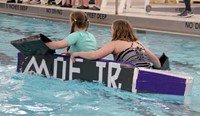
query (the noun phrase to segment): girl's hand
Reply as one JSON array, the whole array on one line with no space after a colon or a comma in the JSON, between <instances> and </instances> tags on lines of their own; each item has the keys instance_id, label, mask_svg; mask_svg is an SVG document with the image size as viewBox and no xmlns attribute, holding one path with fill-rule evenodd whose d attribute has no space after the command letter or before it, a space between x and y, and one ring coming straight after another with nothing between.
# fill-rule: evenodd
<instances>
[{"instance_id":1,"label":"girl's hand","mask_svg":"<svg viewBox=\"0 0 200 116\"><path fill-rule=\"evenodd\" d=\"M71 48L69 47L67 47L66 52L63 52L60 54L65 55L70 55L69 49Z\"/></svg>"},{"instance_id":2,"label":"girl's hand","mask_svg":"<svg viewBox=\"0 0 200 116\"><path fill-rule=\"evenodd\" d=\"M75 57L73 53L70 57L70 59L71 59L74 64L75 62Z\"/></svg>"},{"instance_id":3,"label":"girl's hand","mask_svg":"<svg viewBox=\"0 0 200 116\"><path fill-rule=\"evenodd\" d=\"M60 54L65 55L70 55L70 52L66 51L68 52L63 52Z\"/></svg>"}]
</instances>

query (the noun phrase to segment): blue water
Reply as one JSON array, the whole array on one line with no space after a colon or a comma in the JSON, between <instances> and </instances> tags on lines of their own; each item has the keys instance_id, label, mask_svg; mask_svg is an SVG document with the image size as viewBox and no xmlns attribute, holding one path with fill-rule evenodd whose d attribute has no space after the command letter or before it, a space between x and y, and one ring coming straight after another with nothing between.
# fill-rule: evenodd
<instances>
[{"instance_id":1,"label":"blue water","mask_svg":"<svg viewBox=\"0 0 200 116\"><path fill-rule=\"evenodd\" d=\"M0 15L0 116L15 115L38 115L55 116L59 115L64 116L84 116L82 115L91 116L199 116L200 114L200 70L200 54L199 50L200 46L200 38L196 37L181 36L146 32L147 33L136 33L137 37L141 40L142 43L158 55L161 55L164 51L170 58L171 69L175 71L186 72L194 77L193 87L190 95L185 97L169 95L133 93L112 89L96 83L82 82L77 80L69 81L64 81L44 78L42 77L18 73L15 72L17 59L16 58L18 52L10 43L10 41L37 34L42 33L55 41L56 38L61 39L65 37L69 32L69 22L63 22L30 18L1 14ZM98 41L99 47L111 40L110 27L90 25L89 31L94 34ZM62 52L62 50L58 50L57 53Z\"/></svg>"}]
</instances>

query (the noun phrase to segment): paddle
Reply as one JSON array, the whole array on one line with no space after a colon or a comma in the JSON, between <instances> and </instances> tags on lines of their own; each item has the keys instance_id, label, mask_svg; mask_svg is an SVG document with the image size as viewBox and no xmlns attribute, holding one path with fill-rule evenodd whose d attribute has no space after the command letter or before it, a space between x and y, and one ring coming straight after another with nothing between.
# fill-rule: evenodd
<instances>
[{"instance_id":1,"label":"paddle","mask_svg":"<svg viewBox=\"0 0 200 116\"><path fill-rule=\"evenodd\" d=\"M31 36L17 40L15 40L11 41L11 44L15 47L23 54L27 56L32 55L42 55L55 53L55 50L48 49L50 48L46 46L45 43L47 42L51 42L51 40L42 34L36 34L38 35Z\"/></svg>"}]
</instances>

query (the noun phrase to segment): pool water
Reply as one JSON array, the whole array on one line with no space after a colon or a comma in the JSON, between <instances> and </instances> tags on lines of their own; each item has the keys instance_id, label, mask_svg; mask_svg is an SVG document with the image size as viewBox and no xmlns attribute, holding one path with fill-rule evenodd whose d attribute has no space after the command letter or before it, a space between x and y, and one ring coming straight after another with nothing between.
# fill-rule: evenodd
<instances>
[{"instance_id":1,"label":"pool water","mask_svg":"<svg viewBox=\"0 0 200 116\"><path fill-rule=\"evenodd\" d=\"M175 35L164 34L145 32L136 32L137 37L139 38L141 42L156 54L161 55L164 51L170 59L170 64L173 71L187 72L194 77L193 87L190 95L185 97L181 96L137 93L133 93L109 88L97 83L81 82L77 80L65 81L50 79L37 76L19 73L16 73L17 51L10 43L10 41L37 34L42 33L53 40L65 38L64 37L68 34L70 30L68 22L64 22L22 17L4 14L0 14L0 116L13 115L48 115L55 116L59 115L64 116L128 116L200 116L200 72L200 37L179 36ZM90 25L89 31L94 34L98 41L99 47L104 45L107 42L111 40L110 27L102 26ZM64 50L57 50L58 53ZM112 57L106 57L110 59Z\"/></svg>"}]
</instances>

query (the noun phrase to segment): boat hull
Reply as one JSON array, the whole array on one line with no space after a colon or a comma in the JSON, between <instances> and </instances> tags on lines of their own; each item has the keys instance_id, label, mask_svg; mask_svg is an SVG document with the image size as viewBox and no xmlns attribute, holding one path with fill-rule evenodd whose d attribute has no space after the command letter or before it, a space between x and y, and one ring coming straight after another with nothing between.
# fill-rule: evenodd
<instances>
[{"instance_id":1,"label":"boat hull","mask_svg":"<svg viewBox=\"0 0 200 116\"><path fill-rule=\"evenodd\" d=\"M130 64L124 63L120 63L109 60L88 60L80 58L76 58L76 62L74 63L70 60L70 56L56 54L42 55L38 55L28 56L21 54L23 53L18 53L18 61L17 70L18 72L27 73L44 76L45 77L52 77L57 79L68 80L72 80L76 79L84 81L94 82L98 82L103 84L106 86L127 91L134 92L156 93L163 94L180 95L184 96L189 94L192 88L192 83L193 79L190 75L181 73L175 73L171 71L152 69L139 68L135 68Z\"/></svg>"}]
</instances>

